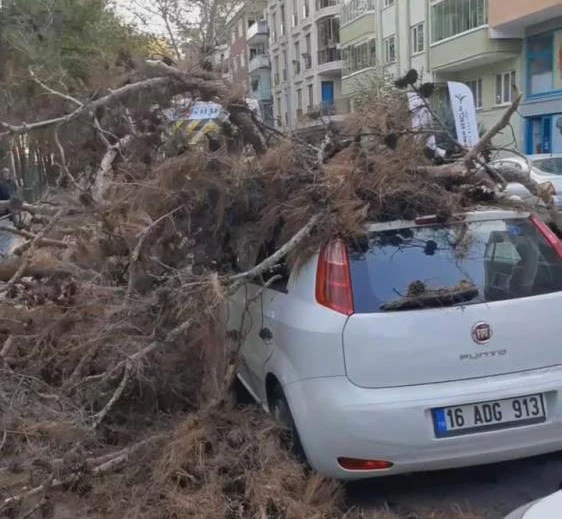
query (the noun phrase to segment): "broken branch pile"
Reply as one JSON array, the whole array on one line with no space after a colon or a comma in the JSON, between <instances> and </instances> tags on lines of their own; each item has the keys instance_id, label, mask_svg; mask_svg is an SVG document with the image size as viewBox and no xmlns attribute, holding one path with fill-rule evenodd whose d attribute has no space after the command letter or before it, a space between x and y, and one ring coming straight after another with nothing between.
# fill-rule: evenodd
<instances>
[{"instance_id":1,"label":"broken branch pile","mask_svg":"<svg viewBox=\"0 0 562 519\"><path fill-rule=\"evenodd\" d=\"M58 189L38 204L23 204L15 200L0 205L11 210L20 224L13 232L27 241L0 264L0 452L5 462L0 468L0 512L15 515L48 508L48 495L62 491L83 497L83 516L296 518L338 517L341 489L317 476L311 476L281 449L277 428L255 411L234 411L228 402L242 338L241 330L231 329L222 310L229 295L247 281L257 279L287 255L293 262L305 262L318 246L335 235L350 237L361 235L365 222L437 214L445 220L460 210L482 203L505 203L494 189L502 175L485 164L479 150L467 151L466 159L435 166L425 155L420 135L412 130L405 96L397 91L368 100L342 128L328 131L322 143L311 144L270 131L250 112L241 99L230 99L227 87L219 81L149 61L143 71L146 77L92 100L76 100L74 112L25 125L3 123L4 136L63 128L74 148L89 143L98 163L65 163L64 139L55 139L61 159ZM162 138L162 122L148 107L181 93L222 102L231 114L221 137L211 147L186 147L172 157Z\"/></svg>"}]
</instances>

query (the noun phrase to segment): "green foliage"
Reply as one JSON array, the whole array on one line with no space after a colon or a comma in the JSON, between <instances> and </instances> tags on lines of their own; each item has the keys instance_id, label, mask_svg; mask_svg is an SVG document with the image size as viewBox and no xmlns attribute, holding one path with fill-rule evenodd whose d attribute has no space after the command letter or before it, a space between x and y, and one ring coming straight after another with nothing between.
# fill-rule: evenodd
<instances>
[{"instance_id":1,"label":"green foliage","mask_svg":"<svg viewBox=\"0 0 562 519\"><path fill-rule=\"evenodd\" d=\"M94 74L107 70L114 64L119 55L142 52L146 47L146 39L131 28L123 24L107 6L105 0L7 0L0 10L0 46L3 50L0 67L13 73L25 72L29 66L46 71L48 76L88 83Z\"/></svg>"}]
</instances>

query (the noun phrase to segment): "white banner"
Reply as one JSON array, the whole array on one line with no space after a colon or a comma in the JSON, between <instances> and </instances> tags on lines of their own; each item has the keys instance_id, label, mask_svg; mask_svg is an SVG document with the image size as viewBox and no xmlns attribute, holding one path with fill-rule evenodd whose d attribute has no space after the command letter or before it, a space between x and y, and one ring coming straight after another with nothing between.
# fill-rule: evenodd
<instances>
[{"instance_id":1,"label":"white banner","mask_svg":"<svg viewBox=\"0 0 562 519\"><path fill-rule=\"evenodd\" d=\"M466 84L457 82L448 82L448 88L454 117L457 136L457 140L463 145L467 147L472 147L478 143L479 137L474 98L471 90Z\"/></svg>"}]
</instances>

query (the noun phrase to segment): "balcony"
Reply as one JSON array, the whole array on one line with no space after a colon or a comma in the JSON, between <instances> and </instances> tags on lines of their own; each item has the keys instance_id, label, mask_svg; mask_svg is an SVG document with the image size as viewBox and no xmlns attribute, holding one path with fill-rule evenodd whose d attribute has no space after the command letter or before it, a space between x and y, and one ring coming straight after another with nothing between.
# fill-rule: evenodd
<instances>
[{"instance_id":1,"label":"balcony","mask_svg":"<svg viewBox=\"0 0 562 519\"><path fill-rule=\"evenodd\" d=\"M523 38L525 35L525 28L531 25L537 25L557 17L562 16L562 5L560 0L511 0L507 2L504 0L489 0L489 15L490 33L493 38Z\"/></svg>"},{"instance_id":2,"label":"balcony","mask_svg":"<svg viewBox=\"0 0 562 519\"><path fill-rule=\"evenodd\" d=\"M430 66L436 72L455 72L467 69L484 66L508 59L517 57L521 53L522 45L520 40L508 40L490 39L487 25L462 33L431 45L430 52Z\"/></svg>"},{"instance_id":3,"label":"balcony","mask_svg":"<svg viewBox=\"0 0 562 519\"><path fill-rule=\"evenodd\" d=\"M251 25L248 29L247 34L247 41L249 46L267 44L269 37L269 32L268 25L266 20L259 20Z\"/></svg>"},{"instance_id":4,"label":"balcony","mask_svg":"<svg viewBox=\"0 0 562 519\"><path fill-rule=\"evenodd\" d=\"M255 71L261 69L269 69L271 66L270 60L268 56L263 54L258 54L251 59L249 63L249 72L250 74Z\"/></svg>"},{"instance_id":5,"label":"balcony","mask_svg":"<svg viewBox=\"0 0 562 519\"><path fill-rule=\"evenodd\" d=\"M341 75L343 64L341 53L341 49L334 46L331 46L318 50L318 73L326 75Z\"/></svg>"},{"instance_id":6,"label":"balcony","mask_svg":"<svg viewBox=\"0 0 562 519\"><path fill-rule=\"evenodd\" d=\"M313 126L324 123L327 121L343 121L346 115L351 112L351 103L350 99L337 99L333 104L322 104L314 106L308 106L305 114L301 112L297 111L297 125L301 128Z\"/></svg>"},{"instance_id":7,"label":"balcony","mask_svg":"<svg viewBox=\"0 0 562 519\"><path fill-rule=\"evenodd\" d=\"M341 6L338 0L316 0L316 9L314 15L314 20L316 21L322 18L330 16L335 16L339 15Z\"/></svg>"}]
</instances>

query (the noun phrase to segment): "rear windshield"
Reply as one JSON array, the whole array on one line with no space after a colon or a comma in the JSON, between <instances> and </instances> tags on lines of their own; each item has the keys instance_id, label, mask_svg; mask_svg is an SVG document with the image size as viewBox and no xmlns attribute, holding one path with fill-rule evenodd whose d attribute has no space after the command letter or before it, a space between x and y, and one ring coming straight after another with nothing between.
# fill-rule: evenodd
<instances>
[{"instance_id":1,"label":"rear windshield","mask_svg":"<svg viewBox=\"0 0 562 519\"><path fill-rule=\"evenodd\" d=\"M562 158L558 157L554 158L538 159L533 161L533 166L542 171L551 174L562 175Z\"/></svg>"},{"instance_id":2,"label":"rear windshield","mask_svg":"<svg viewBox=\"0 0 562 519\"><path fill-rule=\"evenodd\" d=\"M356 313L367 313L397 311L444 306L467 305L540 295L562 290L562 260L528 218L465 223L451 226L427 226L372 233L350 245L351 275Z\"/></svg>"}]
</instances>

